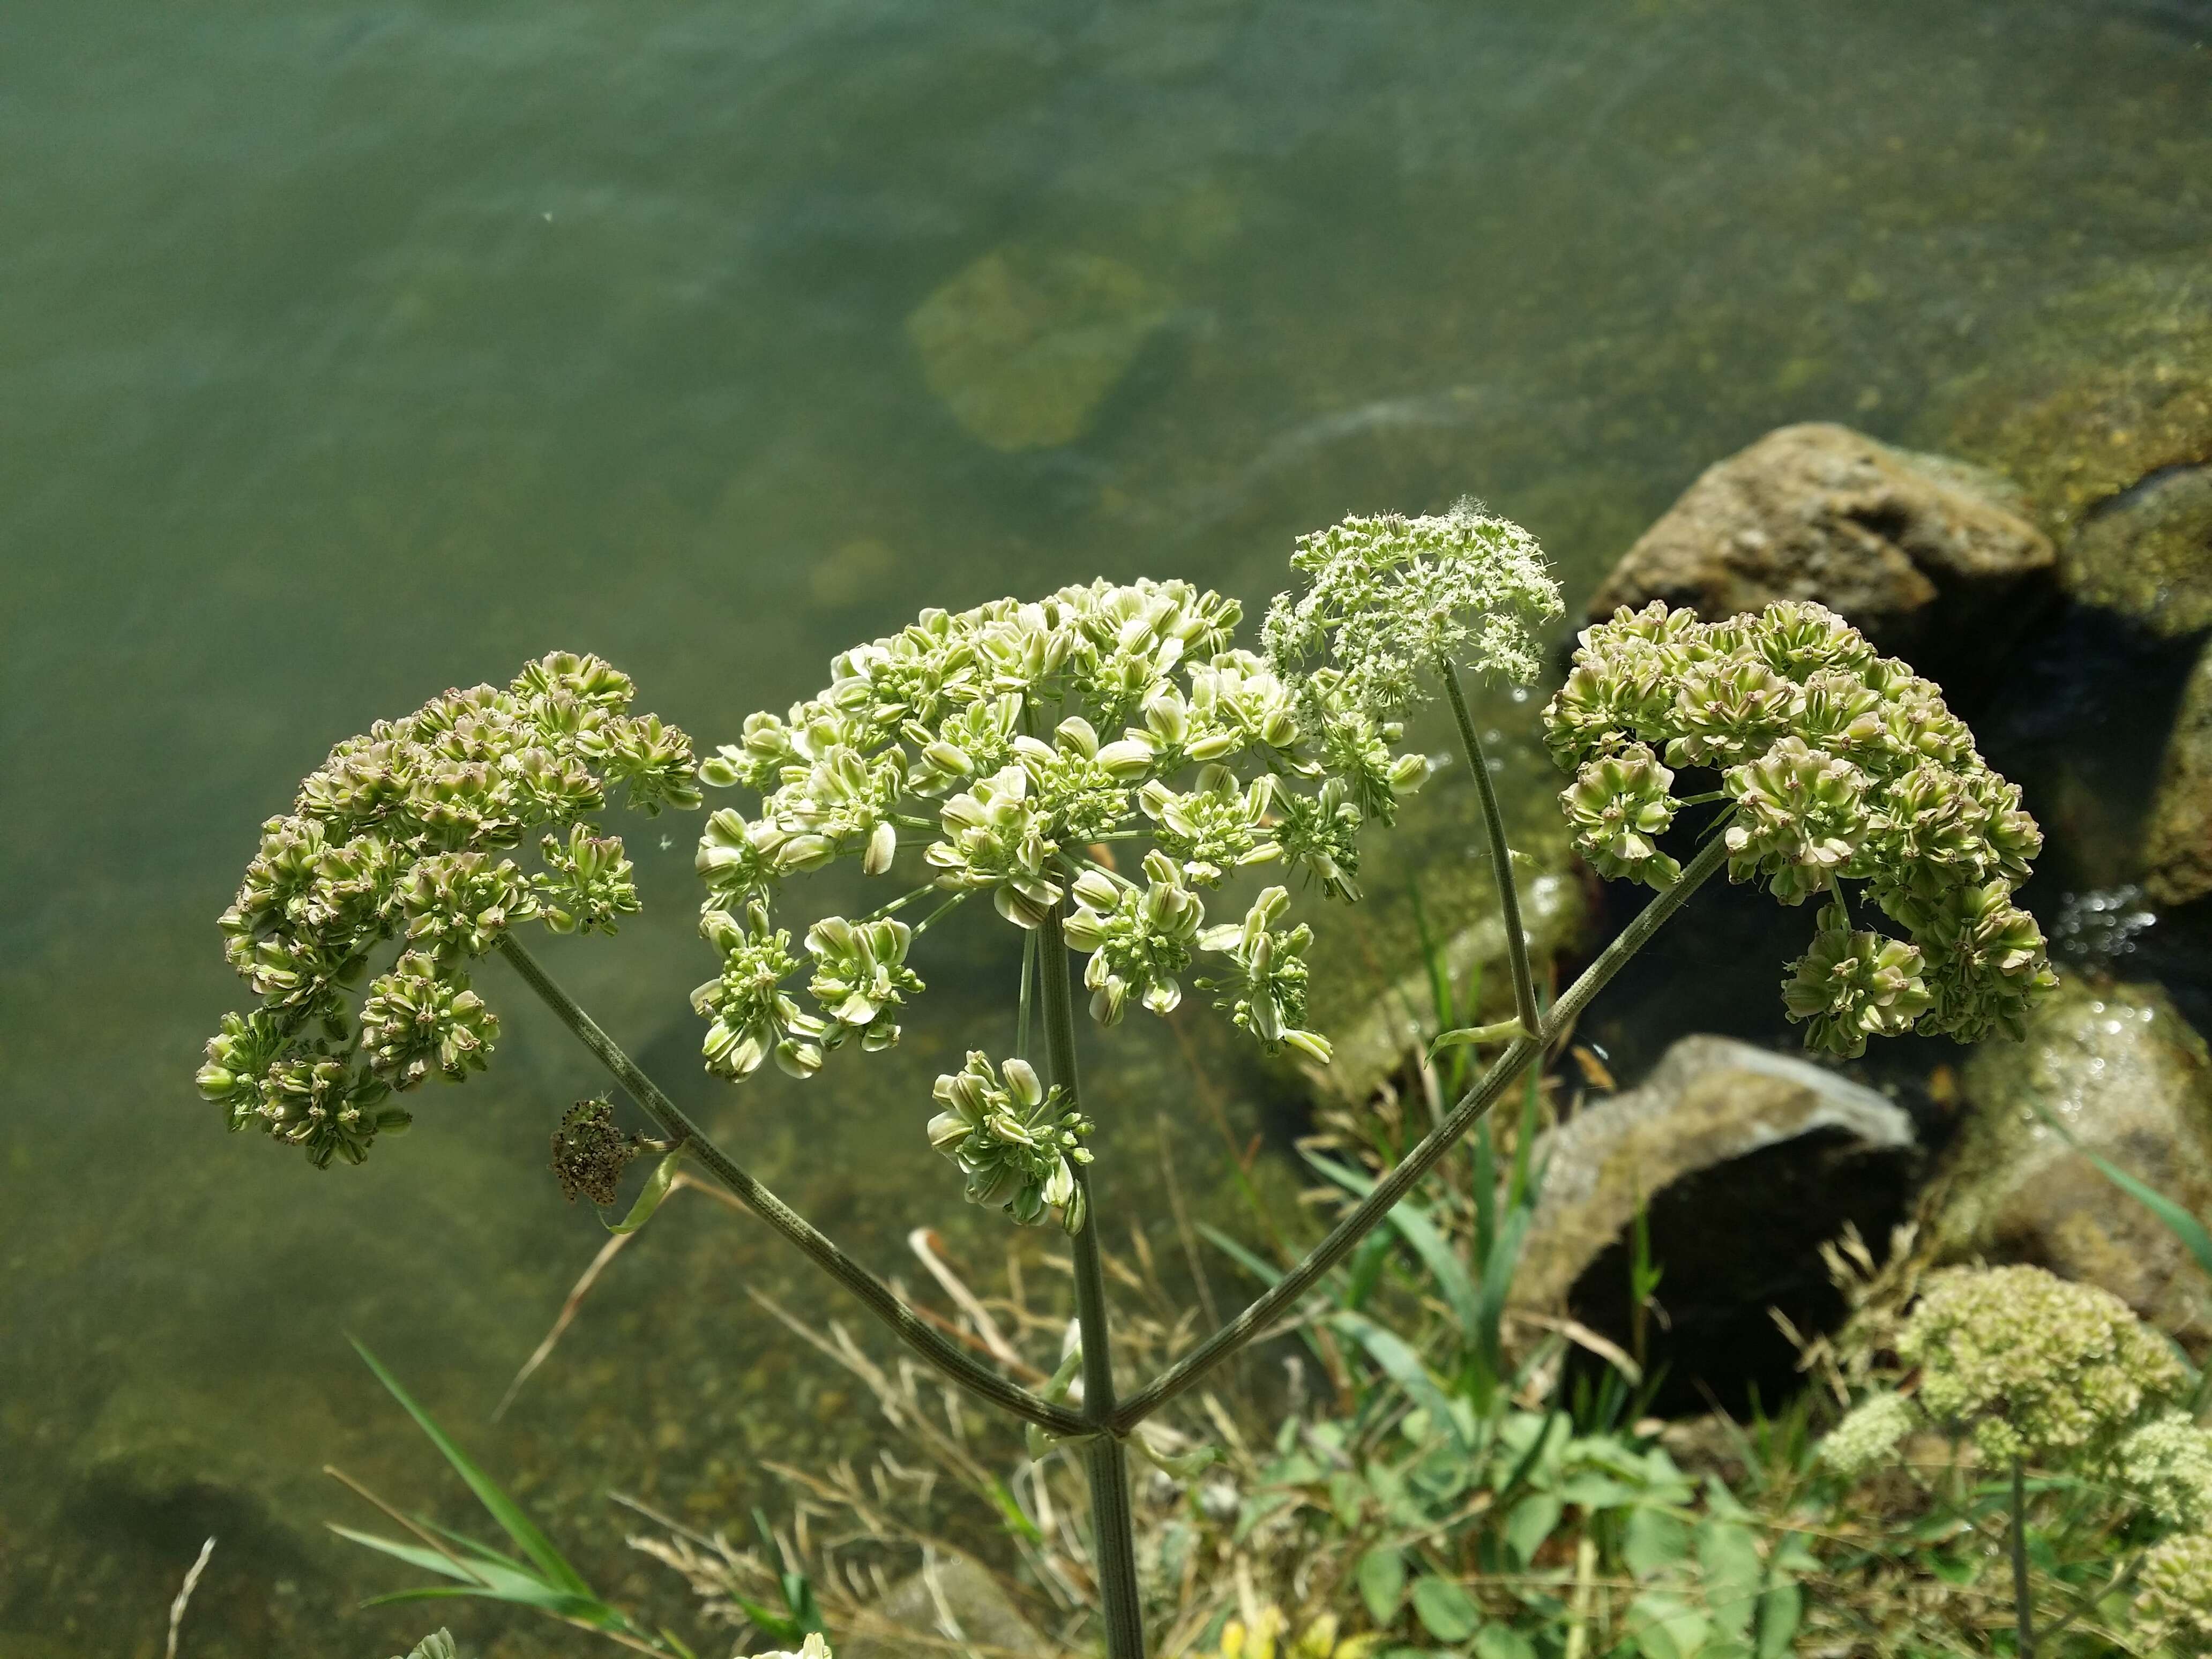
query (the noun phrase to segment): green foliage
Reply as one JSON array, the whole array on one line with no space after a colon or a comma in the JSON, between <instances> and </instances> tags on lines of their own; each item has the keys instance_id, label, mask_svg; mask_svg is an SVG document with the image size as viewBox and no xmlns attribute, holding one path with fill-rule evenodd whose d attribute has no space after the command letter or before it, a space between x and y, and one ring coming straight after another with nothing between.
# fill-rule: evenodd
<instances>
[{"instance_id":1,"label":"green foliage","mask_svg":"<svg viewBox=\"0 0 2212 1659\"><path fill-rule=\"evenodd\" d=\"M452 1582L380 1595L364 1605L377 1606L458 1596L480 1598L531 1609L577 1627L598 1632L637 1651L693 1659L690 1649L667 1630L649 1631L598 1595L526 1512L464 1452L367 1348L356 1340L355 1346L374 1374L466 1485L483 1510L520 1553L519 1558L418 1515L410 1516L386 1509L386 1513L408 1528L416 1541L404 1541L332 1524L337 1535ZM452 1659L451 1638L441 1632L419 1645L415 1653L430 1659Z\"/></svg>"}]
</instances>

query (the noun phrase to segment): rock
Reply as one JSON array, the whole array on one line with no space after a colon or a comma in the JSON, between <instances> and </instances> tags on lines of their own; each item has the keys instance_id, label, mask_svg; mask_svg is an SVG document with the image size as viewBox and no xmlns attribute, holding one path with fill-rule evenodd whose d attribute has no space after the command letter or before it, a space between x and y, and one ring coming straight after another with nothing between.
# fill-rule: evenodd
<instances>
[{"instance_id":1,"label":"rock","mask_svg":"<svg viewBox=\"0 0 2212 1659\"><path fill-rule=\"evenodd\" d=\"M2195 258L2170 264L2143 264L2051 302L2033 323L2011 338L1992 343L1990 367L1944 388L1933 399L1928 429L1943 447L2001 471L2025 489L2030 513L2060 543L2094 508L2167 468L2212 464L2212 271Z\"/></svg>"},{"instance_id":2,"label":"rock","mask_svg":"<svg viewBox=\"0 0 2212 1659\"><path fill-rule=\"evenodd\" d=\"M1886 1097L1811 1062L1718 1036L1692 1036L1674 1042L1640 1087L1586 1109L1542 1138L1533 1157L1547 1173L1514 1284L1513 1306L1546 1318L1571 1317L1625 1348L1631 1343L1628 1243L1638 1206L1645 1208L1652 1258L1663 1271L1648 1354L1669 1371L1656 1408L1662 1412L1741 1403L1752 1382L1771 1401L1793 1380L1795 1355L1767 1311L1777 1306L1803 1331L1830 1328L1844 1311L1819 1251L1850 1224L1879 1249L1904 1213L1920 1149L1910 1118Z\"/></svg>"},{"instance_id":3,"label":"rock","mask_svg":"<svg viewBox=\"0 0 2212 1659\"><path fill-rule=\"evenodd\" d=\"M1168 298L1134 268L1101 255L1069 250L1043 251L1012 244L984 254L931 295L906 319L906 333L920 356L927 385L969 433L994 449L1010 453L1064 446L1086 432L1102 403L1170 311Z\"/></svg>"},{"instance_id":4,"label":"rock","mask_svg":"<svg viewBox=\"0 0 2212 1659\"><path fill-rule=\"evenodd\" d=\"M1914 661L1947 655L1966 629L1985 654L2008 641L2023 599L2047 587L2055 557L2051 542L2019 512L2016 495L2002 478L1954 460L1894 448L1837 424L1814 423L1782 428L1706 471L1627 551L1589 604L1593 621L1657 598L1715 620L1786 599L1817 599L1849 618L1885 649Z\"/></svg>"},{"instance_id":5,"label":"rock","mask_svg":"<svg viewBox=\"0 0 2212 1659\"><path fill-rule=\"evenodd\" d=\"M2212 1214L2212 1065L2203 1039L2182 1019L2161 988L2127 984L2101 989L2069 979L2031 1016L2022 1041L1988 1042L1974 1052L1962 1079L1972 1114L1956 1146L1931 1218L1930 1243L1939 1260L2030 1263L2114 1291L2143 1315L2200 1347L2212 1336L2203 1312L2207 1283L2182 1246L2148 1208L2112 1183L2038 1114L2039 1105L2061 1121L2081 1149L2097 1153L2200 1216Z\"/></svg>"},{"instance_id":6,"label":"rock","mask_svg":"<svg viewBox=\"0 0 2212 1659\"><path fill-rule=\"evenodd\" d=\"M1514 1008L1505 943L1476 791L1462 760L1455 760L1401 808L1397 826L1364 836L1360 904L1301 903L1299 915L1314 927L1308 1024L1328 1036L1334 1051L1329 1066L1301 1068L1317 1097L1332 1105L1363 1104L1435 1030L1434 998L1424 958L1423 933L1437 942L1458 995L1479 977L1477 1023L1509 1018ZM1588 878L1571 850L1555 795L1562 780L1541 750L1500 755L1505 734L1492 732L1484 741L1500 767L1497 780L1516 863L1523 927L1534 961L1574 953L1590 919Z\"/></svg>"},{"instance_id":7,"label":"rock","mask_svg":"<svg viewBox=\"0 0 2212 1659\"><path fill-rule=\"evenodd\" d=\"M949 1638L975 1651L1045 1656L1056 1646L1037 1632L988 1571L963 1555L941 1553L932 1566L898 1582L872 1610L890 1630ZM839 1659L906 1659L915 1648L885 1633L855 1633L836 1644Z\"/></svg>"},{"instance_id":8,"label":"rock","mask_svg":"<svg viewBox=\"0 0 2212 1659\"><path fill-rule=\"evenodd\" d=\"M2144 836L2144 890L2156 904L2178 906L2212 892L2212 645L2200 655L2185 691L2167 744Z\"/></svg>"},{"instance_id":9,"label":"rock","mask_svg":"<svg viewBox=\"0 0 2212 1659\"><path fill-rule=\"evenodd\" d=\"M2212 626L2212 465L2176 467L2154 475L2091 509L2061 548L2060 580L2070 594L2081 602L2118 611L2162 637L2173 638Z\"/></svg>"}]
</instances>

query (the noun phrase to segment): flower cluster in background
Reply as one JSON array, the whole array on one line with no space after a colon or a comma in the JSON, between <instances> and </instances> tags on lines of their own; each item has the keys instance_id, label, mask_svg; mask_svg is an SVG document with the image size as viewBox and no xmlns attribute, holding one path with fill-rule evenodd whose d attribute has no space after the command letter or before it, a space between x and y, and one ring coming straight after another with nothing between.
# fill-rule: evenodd
<instances>
[{"instance_id":1,"label":"flower cluster in background","mask_svg":"<svg viewBox=\"0 0 2212 1659\"><path fill-rule=\"evenodd\" d=\"M1784 994L1790 1018L1807 1024L1808 1046L1847 1056L1860 1054L1868 1037L1917 1028L1972 1042L1996 1030L2016 1032L2025 1010L2055 983L2038 924L2011 899L2042 840L2015 787L1988 767L1936 685L1876 652L1856 630L1820 605L1789 601L1715 624L1658 602L1584 630L1570 677L1544 712L1547 746L1575 779L1561 797L1580 849L1600 872L1668 886L1680 869L1656 844L1677 811L1676 768L1717 770L1732 879L1762 882L1784 904L1823 899L1814 944L1790 969ZM1841 883L1863 881L1875 904L1910 941L1853 926Z\"/></svg>"},{"instance_id":2,"label":"flower cluster in background","mask_svg":"<svg viewBox=\"0 0 2212 1659\"><path fill-rule=\"evenodd\" d=\"M1358 831L1425 780L1426 760L1394 750L1400 729L1325 687L1299 690L1263 658L1233 646L1237 604L1180 581L1100 582L1026 603L1006 599L963 612L925 611L912 627L840 654L825 690L781 715L759 712L700 769L708 785L757 791L758 809L712 813L696 860L708 889L702 929L721 958L720 972L695 993L709 1068L740 1079L771 1060L793 1075L810 1075L841 1045L880 1048L897 1040L899 1011L924 988L908 956L935 915L908 922L909 907L934 892L943 907L981 894L1016 927L1033 930L1058 910L1070 945L1082 952L1093 1018L1111 1026L1133 1005L1163 1015L1178 1006L1195 954L1218 953L1225 966L1199 985L1261 1043L1326 1060L1327 1042L1305 1027L1305 928L1282 925L1289 890L1270 886L1239 923L1206 927L1206 896L1240 871L1298 872L1333 896L1356 895ZM1034 1221L1072 1191L1073 1128L1017 1085L1013 1060L1001 1085L984 1062L939 1082L946 1105L931 1135L967 1172L969 1196ZM847 858L871 877L911 872L898 896L866 917L814 919L798 940L775 920L787 881Z\"/></svg>"},{"instance_id":3,"label":"flower cluster in background","mask_svg":"<svg viewBox=\"0 0 2212 1659\"><path fill-rule=\"evenodd\" d=\"M508 687L449 691L408 716L342 742L301 784L290 814L269 819L234 902L220 920L230 963L260 1000L256 1008L225 1015L196 1079L202 1095L223 1107L232 1129L254 1126L302 1148L314 1164L362 1161L377 1133L404 1127L410 1115L390 1098L436 1074L458 1081L487 1065L499 1024L471 985L467 967L514 925L536 921L557 932L611 931L639 905L622 843L591 823L617 790L644 813L700 805L690 740L655 716L627 714L635 690L629 679L596 656L554 653L527 665ZM402 943L396 962L370 979L371 957L390 939ZM500 854L528 846L536 853L530 870Z\"/></svg>"}]
</instances>

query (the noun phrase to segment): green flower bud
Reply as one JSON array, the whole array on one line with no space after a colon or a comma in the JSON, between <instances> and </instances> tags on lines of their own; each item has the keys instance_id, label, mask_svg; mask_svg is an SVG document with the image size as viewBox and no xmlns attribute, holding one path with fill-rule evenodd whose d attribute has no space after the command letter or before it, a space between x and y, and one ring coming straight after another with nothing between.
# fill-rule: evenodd
<instances>
[{"instance_id":1,"label":"green flower bud","mask_svg":"<svg viewBox=\"0 0 2212 1659\"><path fill-rule=\"evenodd\" d=\"M1679 862L1659 850L1654 838L1671 825L1675 803L1668 793L1674 775L1644 744L1637 744L1587 763L1560 798L1582 854L1601 876L1639 879L1659 890L1671 886L1681 875Z\"/></svg>"},{"instance_id":2,"label":"green flower bud","mask_svg":"<svg viewBox=\"0 0 2212 1659\"><path fill-rule=\"evenodd\" d=\"M1850 1059L1863 1054L1868 1036L1895 1036L1908 1030L1934 1001L1923 983L1922 953L1914 946L1866 931L1852 931L1843 911L1832 905L1822 913L1820 930L1807 954L1792 963L1783 989L1785 1011L1792 1022L1809 1022L1808 1046Z\"/></svg>"},{"instance_id":3,"label":"green flower bud","mask_svg":"<svg viewBox=\"0 0 2212 1659\"><path fill-rule=\"evenodd\" d=\"M1080 1115L1060 1110L1060 1091L1046 1089L1026 1062L1012 1058L997 1073L981 1051L970 1051L962 1073L939 1076L933 1094L946 1109L931 1120L927 1131L933 1147L953 1160L965 1176L965 1195L971 1203L1001 1207L1020 1224L1036 1224L1054 1207L1060 1207L1063 1227L1071 1233L1079 1231L1085 1221L1073 1165L1090 1161L1082 1144L1091 1127Z\"/></svg>"},{"instance_id":4,"label":"green flower bud","mask_svg":"<svg viewBox=\"0 0 2212 1659\"><path fill-rule=\"evenodd\" d=\"M409 951L399 958L392 971L374 981L362 1011L362 1036L372 1068L396 1089L410 1089L423 1081L434 1067L447 1079L458 1082L486 1067L499 1030L498 1020L469 988L466 975L453 969L442 969L437 958L421 951Z\"/></svg>"}]
</instances>

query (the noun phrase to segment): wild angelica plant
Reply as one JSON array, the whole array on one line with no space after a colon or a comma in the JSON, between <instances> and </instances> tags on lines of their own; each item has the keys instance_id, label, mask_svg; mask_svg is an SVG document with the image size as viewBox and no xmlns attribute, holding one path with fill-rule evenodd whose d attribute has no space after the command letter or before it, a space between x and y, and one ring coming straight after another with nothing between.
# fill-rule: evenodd
<instances>
[{"instance_id":1,"label":"wild angelica plant","mask_svg":"<svg viewBox=\"0 0 2212 1659\"><path fill-rule=\"evenodd\" d=\"M714 1144L551 978L520 940L518 922L607 932L637 904L619 845L591 822L617 785L641 811L698 805L689 740L654 718L628 715L630 682L596 658L547 657L501 691L456 692L336 749L265 836L223 930L259 1006L225 1018L198 1079L235 1129L257 1123L324 1164L361 1161L377 1131L401 1126L391 1092L483 1068L497 1029L465 970L495 949L608 1069L666 1138L626 1136L593 1102L574 1109L554 1139L563 1187L600 1200L632 1157L665 1154L626 1226L641 1223L682 1160L694 1160L840 1282L940 1372L1080 1455L1092 1493L1096 1573L1109 1659L1144 1653L1124 1448L1139 1423L1296 1307L1569 1028L1611 977L1725 860L1791 902L1826 891L1832 919L1791 985L1828 1047L1906 1026L1925 1011L1960 1036L2007 1021L2051 982L2039 933L2008 897L2035 848L2035 829L1936 693L1816 605L1710 625L1659 608L1585 632L1577 672L1545 714L1553 750L1578 771L1564 804L1593 863L1661 890L1578 980L1540 1014L1502 812L1459 678L1465 669L1525 683L1559 597L1528 532L1466 501L1438 518L1356 517L1298 542L1301 588L1274 601L1258 655L1234 645L1239 605L1179 581L1106 582L943 612L838 656L828 687L781 714L761 712L696 769L700 782L753 797L710 815L696 857L717 974L694 994L709 1070L740 1080L769 1062L806 1079L842 1051L888 1048L924 987L915 951L945 911L981 894L1025 939L1016 1004L1041 1016L1047 1065L978 1052L938 1082L927 1140L958 1169L965 1197L1029 1224L1054 1217L1072 1238L1079 1347L1050 1390L1034 1393L955 1344ZM1430 764L1397 745L1431 681L1443 688L1479 790L1516 994L1514 1018L1443 1039L1504 1049L1448 1112L1296 1266L1184 1358L1129 1395L1116 1391L1076 1048L1073 951L1097 1025L1178 1007L1188 982L1260 1044L1327 1060L1328 1038L1306 1024L1307 928L1283 884L1208 923L1207 905L1237 872L1282 869L1327 899L1357 899L1360 831L1390 821ZM846 858L895 894L864 916L788 914L794 880ZM1718 830L1684 869L1655 845L1680 806L1723 800ZM1850 930L1837 880L1864 879L1915 945ZM1721 790L1677 799L1652 743L1676 764L1726 766ZM387 941L399 948L354 1018L348 1000ZM544 868L527 874L498 854L535 833Z\"/></svg>"}]
</instances>

